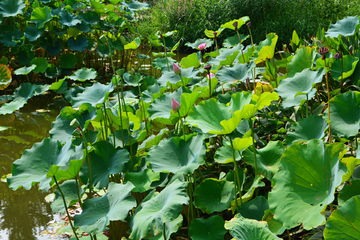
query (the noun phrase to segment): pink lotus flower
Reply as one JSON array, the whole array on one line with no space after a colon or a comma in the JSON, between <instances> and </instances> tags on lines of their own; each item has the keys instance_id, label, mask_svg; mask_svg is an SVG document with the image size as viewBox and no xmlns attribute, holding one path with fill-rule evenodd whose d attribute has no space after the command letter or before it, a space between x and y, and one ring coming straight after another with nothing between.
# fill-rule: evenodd
<instances>
[{"instance_id":1,"label":"pink lotus flower","mask_svg":"<svg viewBox=\"0 0 360 240\"><path fill-rule=\"evenodd\" d=\"M180 108L180 104L174 99L172 98L171 106L173 111L176 112L178 112Z\"/></svg>"},{"instance_id":2,"label":"pink lotus flower","mask_svg":"<svg viewBox=\"0 0 360 240\"><path fill-rule=\"evenodd\" d=\"M198 48L200 50L204 50L202 49L206 48L206 43L203 43L199 45Z\"/></svg>"},{"instance_id":3,"label":"pink lotus flower","mask_svg":"<svg viewBox=\"0 0 360 240\"><path fill-rule=\"evenodd\" d=\"M210 79L215 77L215 74L214 73L210 73ZM209 75L207 75L208 80L209 79Z\"/></svg>"},{"instance_id":4,"label":"pink lotus flower","mask_svg":"<svg viewBox=\"0 0 360 240\"><path fill-rule=\"evenodd\" d=\"M177 64L173 63L173 70L176 75L179 75L181 70L180 68Z\"/></svg>"}]
</instances>

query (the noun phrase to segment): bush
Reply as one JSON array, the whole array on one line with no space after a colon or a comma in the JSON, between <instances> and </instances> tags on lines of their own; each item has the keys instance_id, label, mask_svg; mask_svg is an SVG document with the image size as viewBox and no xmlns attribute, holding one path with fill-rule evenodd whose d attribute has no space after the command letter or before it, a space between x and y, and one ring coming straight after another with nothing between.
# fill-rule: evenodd
<instances>
[{"instance_id":1,"label":"bush","mask_svg":"<svg viewBox=\"0 0 360 240\"><path fill-rule=\"evenodd\" d=\"M199 38L205 37L204 30L207 29L216 30L225 22L245 16L249 16L252 23L252 32L255 42L259 42L264 39L267 33L271 32L275 32L279 35L278 45L287 44L291 38L293 30L296 30L299 36L306 38L315 34L319 27L327 29L329 25L346 16L359 14L360 10L354 1L348 0L314 0L312 1L304 0L203 0L153 0L154 7L149 12L144 14L144 19L141 23L138 29L140 34L145 37L158 30L165 32L174 30L178 30L177 39L184 38L183 44L186 42L192 42ZM227 37L234 35L234 32L226 30L220 36L220 42ZM246 27L242 27L241 32L248 34Z\"/></svg>"}]
</instances>

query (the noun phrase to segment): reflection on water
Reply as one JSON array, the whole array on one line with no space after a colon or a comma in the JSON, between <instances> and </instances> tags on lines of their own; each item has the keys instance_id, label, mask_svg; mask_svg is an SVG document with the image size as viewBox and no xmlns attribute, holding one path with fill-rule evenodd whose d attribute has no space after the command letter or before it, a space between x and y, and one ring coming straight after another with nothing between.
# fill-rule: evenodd
<instances>
[{"instance_id":1,"label":"reflection on water","mask_svg":"<svg viewBox=\"0 0 360 240\"><path fill-rule=\"evenodd\" d=\"M6 115L0 115L0 126L5 126L10 128L0 132L0 177L11 172L11 165L15 160L20 158L24 150L31 148L34 143L42 141L43 138L49 137L49 131L51 127L51 122L55 120L60 107L50 103L54 102L53 95L39 96L29 100L28 103L21 111ZM50 205L44 201L44 197L48 194L37 190L36 185L29 191L22 189L14 191L8 188L6 183L0 181L0 240L12 240L35 239L42 240L49 239L48 237L40 236L40 232L45 230L48 222L55 218L51 210ZM38 109L50 110L50 112L35 111Z\"/></svg>"}]
</instances>

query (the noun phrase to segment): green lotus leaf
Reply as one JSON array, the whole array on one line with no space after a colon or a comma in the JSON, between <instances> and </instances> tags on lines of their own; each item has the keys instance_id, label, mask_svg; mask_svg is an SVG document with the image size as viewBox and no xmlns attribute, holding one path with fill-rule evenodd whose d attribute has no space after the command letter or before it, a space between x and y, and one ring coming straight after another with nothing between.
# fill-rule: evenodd
<instances>
[{"instance_id":1,"label":"green lotus leaf","mask_svg":"<svg viewBox=\"0 0 360 240\"><path fill-rule=\"evenodd\" d=\"M7 47L11 47L20 46L23 44L23 33L21 32L17 29L10 31L5 31L1 34L0 35L0 40L3 45Z\"/></svg>"},{"instance_id":2,"label":"green lotus leaf","mask_svg":"<svg viewBox=\"0 0 360 240\"><path fill-rule=\"evenodd\" d=\"M345 184L343 188L341 190L338 197L338 202L341 207L347 200L348 200L357 195L360 195L360 180L352 180L351 183L347 184Z\"/></svg>"},{"instance_id":3,"label":"green lotus leaf","mask_svg":"<svg viewBox=\"0 0 360 240\"><path fill-rule=\"evenodd\" d=\"M51 12L51 8L47 6L43 7L37 7L32 11L30 20L37 24L38 29L39 28L43 28L45 23L51 20L52 18Z\"/></svg>"},{"instance_id":4,"label":"green lotus leaf","mask_svg":"<svg viewBox=\"0 0 360 240\"><path fill-rule=\"evenodd\" d=\"M81 35L79 36L77 36L76 39L74 37L70 37L67 42L69 46L70 49L74 51L85 51L87 48L88 44L88 40L85 36Z\"/></svg>"},{"instance_id":5,"label":"green lotus leaf","mask_svg":"<svg viewBox=\"0 0 360 240\"><path fill-rule=\"evenodd\" d=\"M133 185L129 182L124 185L111 182L105 195L101 197L88 199L83 203L83 212L79 215L75 215L74 218L75 227L80 227L84 231L91 234L94 233L99 233L103 232L110 221L114 221L119 220L124 221L128 214L130 210L136 206L136 200L131 196L131 192Z\"/></svg>"},{"instance_id":6,"label":"green lotus leaf","mask_svg":"<svg viewBox=\"0 0 360 240\"><path fill-rule=\"evenodd\" d=\"M236 21L237 25L237 29L241 29L239 28L246 23L246 22L250 20L251 19L247 16L245 16L239 19L234 20L227 22L226 23L221 25L221 28L227 28L233 30L235 30L234 24Z\"/></svg>"},{"instance_id":7,"label":"green lotus leaf","mask_svg":"<svg viewBox=\"0 0 360 240\"><path fill-rule=\"evenodd\" d=\"M297 95L295 98L291 99L283 99L282 106L285 108L287 108L295 106L299 106L303 105L306 101L307 98L306 95ZM315 96L316 92L316 88L313 88L308 95L308 99L310 100L311 99Z\"/></svg>"},{"instance_id":8,"label":"green lotus leaf","mask_svg":"<svg viewBox=\"0 0 360 240\"><path fill-rule=\"evenodd\" d=\"M140 38L138 37L136 38L131 42L125 45L124 48L125 49L136 49L140 46L141 42Z\"/></svg>"},{"instance_id":9,"label":"green lotus leaf","mask_svg":"<svg viewBox=\"0 0 360 240\"><path fill-rule=\"evenodd\" d=\"M154 68L161 69L162 73L163 72L167 71L173 71L173 63L177 62L173 59L169 57L167 57L169 66L169 70L168 69L167 65L166 58L160 58L158 57L152 61L152 65Z\"/></svg>"},{"instance_id":10,"label":"green lotus leaf","mask_svg":"<svg viewBox=\"0 0 360 240\"><path fill-rule=\"evenodd\" d=\"M93 25L97 24L100 20L100 18L98 14L96 12L88 10L89 11L84 12L80 11L79 16L84 22L88 24Z\"/></svg>"},{"instance_id":11,"label":"green lotus leaf","mask_svg":"<svg viewBox=\"0 0 360 240\"><path fill-rule=\"evenodd\" d=\"M235 63L236 58L239 54L242 46L238 45L234 47L229 49L223 49L221 50L219 55L214 58L210 58L208 62L208 64L214 65L220 67L223 65L233 65L233 63Z\"/></svg>"},{"instance_id":12,"label":"green lotus leaf","mask_svg":"<svg viewBox=\"0 0 360 240\"><path fill-rule=\"evenodd\" d=\"M197 39L194 43L190 43L190 42L185 43L185 46L191 47L191 48L199 50L198 47L201 44L206 43L206 48L210 48L214 42L209 39L201 38L202 39Z\"/></svg>"},{"instance_id":13,"label":"green lotus leaf","mask_svg":"<svg viewBox=\"0 0 360 240\"><path fill-rule=\"evenodd\" d=\"M287 148L283 155L278 171L273 178L272 182L273 188L268 197L271 212L275 214L274 218L282 223L288 229L296 226L302 223L305 229L310 229L316 227L325 223L325 216L320 213L326 205L333 202L335 189L342 181L342 175L345 174L346 169L339 160L339 154L343 149L344 145L341 143L334 143L327 146L323 141L315 139L316 140L310 140L307 144L295 143L291 146Z\"/></svg>"},{"instance_id":14,"label":"green lotus leaf","mask_svg":"<svg viewBox=\"0 0 360 240\"><path fill-rule=\"evenodd\" d=\"M220 33L224 30L223 28L219 28L219 29L215 31L206 29L204 32L207 37L210 38L214 38L215 36L214 32L215 34L216 32L216 36L219 37Z\"/></svg>"},{"instance_id":15,"label":"green lotus leaf","mask_svg":"<svg viewBox=\"0 0 360 240\"><path fill-rule=\"evenodd\" d=\"M48 66L48 62L47 62L46 58L40 57L41 58L36 58L32 59L31 64L35 65L36 66L34 70L33 71L33 72L38 73L44 73L46 70Z\"/></svg>"},{"instance_id":16,"label":"green lotus leaf","mask_svg":"<svg viewBox=\"0 0 360 240\"><path fill-rule=\"evenodd\" d=\"M45 76L48 78L53 79L60 76L61 74L61 68L59 67L55 67L55 65L53 64L48 64L48 66L45 72Z\"/></svg>"},{"instance_id":17,"label":"green lotus leaf","mask_svg":"<svg viewBox=\"0 0 360 240\"><path fill-rule=\"evenodd\" d=\"M285 148L281 142L279 141L273 142L275 141L270 141L265 147L260 149L256 149L256 157L257 161L258 173L265 176L267 179L271 181L274 175L278 170L278 169L282 155L285 150ZM252 150L246 149L243 155L245 162L253 166L255 166L254 154Z\"/></svg>"},{"instance_id":18,"label":"green lotus leaf","mask_svg":"<svg viewBox=\"0 0 360 240\"><path fill-rule=\"evenodd\" d=\"M338 20L335 24L331 24L328 30L325 34L325 36L327 36L331 38L336 38L340 35L344 37L350 36L354 35L357 29L357 27L359 23L359 17L357 16L352 17L348 16L341 20Z\"/></svg>"},{"instance_id":19,"label":"green lotus leaf","mask_svg":"<svg viewBox=\"0 0 360 240\"><path fill-rule=\"evenodd\" d=\"M332 66L331 67L331 74L332 78L337 79L335 80L341 81L341 77L343 77L343 79L345 79L351 76L355 70L356 67L359 60L353 56L349 55L345 55L342 59L343 63L341 63L341 60L336 60Z\"/></svg>"},{"instance_id":20,"label":"green lotus leaf","mask_svg":"<svg viewBox=\"0 0 360 240\"><path fill-rule=\"evenodd\" d=\"M205 101L200 102L197 106L192 108L189 112L186 122L201 129L204 133L219 134L227 134L231 133L235 129L242 119L240 115L240 110L231 115L230 109L224 105L216 101L217 100L212 98Z\"/></svg>"},{"instance_id":21,"label":"green lotus leaf","mask_svg":"<svg viewBox=\"0 0 360 240\"><path fill-rule=\"evenodd\" d=\"M236 33L235 35L224 40L223 45L223 46L227 48L231 48L239 44L240 43L239 38L239 37ZM238 34L240 35L240 38L241 42L242 42L249 38L249 35ZM245 62L247 61L243 62L241 63L247 63Z\"/></svg>"},{"instance_id":22,"label":"green lotus leaf","mask_svg":"<svg viewBox=\"0 0 360 240\"><path fill-rule=\"evenodd\" d=\"M123 170L125 165L129 160L129 152L125 149L116 150L113 145L106 141L100 141L93 144L94 151L90 152L91 166L91 177L92 183L96 188L101 189L105 188L109 183L109 175L111 174L115 175L121 173ZM86 161L80 173L81 180L83 183L87 183L89 179L89 173L90 169L87 161Z\"/></svg>"},{"instance_id":23,"label":"green lotus leaf","mask_svg":"<svg viewBox=\"0 0 360 240\"><path fill-rule=\"evenodd\" d=\"M102 14L106 13L110 11L113 11L114 9L114 5L110 4L104 4L104 3L91 0L91 2L90 0L91 5L96 12ZM98 21L101 22L101 21L102 20Z\"/></svg>"},{"instance_id":24,"label":"green lotus leaf","mask_svg":"<svg viewBox=\"0 0 360 240\"><path fill-rule=\"evenodd\" d=\"M265 183L262 181L261 180L265 177L261 176L255 176L255 178L252 183L250 187L244 195L242 195L242 199L238 198L237 197L238 206L252 199L253 196L256 188L265 186ZM235 200L231 202L231 209L233 212L237 211L236 207ZM243 174L243 179L245 179L245 171Z\"/></svg>"},{"instance_id":25,"label":"green lotus leaf","mask_svg":"<svg viewBox=\"0 0 360 240\"><path fill-rule=\"evenodd\" d=\"M25 66L14 71L15 75L27 75L31 72L36 68L36 65L34 64L29 67L27 67Z\"/></svg>"},{"instance_id":26,"label":"green lotus leaf","mask_svg":"<svg viewBox=\"0 0 360 240\"><path fill-rule=\"evenodd\" d=\"M277 89L274 90L283 98L286 99L293 99L299 95L304 95L309 94L316 84L322 81L323 77L325 73L325 69L322 68L317 71L313 71L309 69L305 69L300 73L296 73L294 77L285 79L281 81Z\"/></svg>"},{"instance_id":27,"label":"green lotus leaf","mask_svg":"<svg viewBox=\"0 0 360 240\"><path fill-rule=\"evenodd\" d=\"M59 36L63 36L65 34L69 33L69 36L70 34L71 36L69 27L65 26L60 26L62 27L53 27L52 31L57 35Z\"/></svg>"},{"instance_id":28,"label":"green lotus leaf","mask_svg":"<svg viewBox=\"0 0 360 240\"><path fill-rule=\"evenodd\" d=\"M27 26L24 30L24 34L29 41L31 42L35 41L40 37L41 37L42 34L44 30L42 29L40 29L36 26Z\"/></svg>"},{"instance_id":29,"label":"green lotus leaf","mask_svg":"<svg viewBox=\"0 0 360 240\"><path fill-rule=\"evenodd\" d=\"M35 52L34 54L32 47L31 49L25 49L24 47L24 50L20 50L17 54L17 59L20 65L26 66L30 65L30 63L35 56ZM30 68L32 67L31 65Z\"/></svg>"},{"instance_id":30,"label":"green lotus leaf","mask_svg":"<svg viewBox=\"0 0 360 240\"><path fill-rule=\"evenodd\" d=\"M74 54L70 53L69 54L65 54L61 55L59 59L60 65L60 67L65 68L70 68L70 69L74 68L77 62L76 56Z\"/></svg>"},{"instance_id":31,"label":"green lotus leaf","mask_svg":"<svg viewBox=\"0 0 360 240\"><path fill-rule=\"evenodd\" d=\"M264 92L259 96L255 94L254 94L251 96L253 101L257 104L256 105L257 110L261 110L262 109L266 106L270 106L270 104L274 101L280 100L279 99L279 97L277 93L275 92ZM249 105L251 105L250 103ZM245 106L244 107L245 109Z\"/></svg>"},{"instance_id":32,"label":"green lotus leaf","mask_svg":"<svg viewBox=\"0 0 360 240\"><path fill-rule=\"evenodd\" d=\"M109 43L112 48L116 50L123 50L124 48L124 47L120 39L115 40L109 39Z\"/></svg>"},{"instance_id":33,"label":"green lotus leaf","mask_svg":"<svg viewBox=\"0 0 360 240\"><path fill-rule=\"evenodd\" d=\"M78 70L73 74L67 78L74 80L75 81L83 81L95 79L97 75L97 73L94 69L90 68L82 68Z\"/></svg>"},{"instance_id":34,"label":"green lotus leaf","mask_svg":"<svg viewBox=\"0 0 360 240\"><path fill-rule=\"evenodd\" d=\"M160 235L163 235L164 226L170 225L174 222L179 223L178 217L179 219L184 204L188 204L190 198L187 196L186 189L187 183L181 182L178 179L168 185L159 193L154 197L146 201L141 204L141 208L134 216L131 220L130 226L132 231L129 238L134 240L143 239ZM170 234L166 232L166 240L170 239ZM181 226L177 226L178 229Z\"/></svg>"},{"instance_id":35,"label":"green lotus leaf","mask_svg":"<svg viewBox=\"0 0 360 240\"><path fill-rule=\"evenodd\" d=\"M214 159L216 162L225 164L234 161L233 159L232 150L231 146L228 145L224 145L217 150L215 154ZM238 151L235 151L235 156L236 160L238 160L240 159L240 155Z\"/></svg>"},{"instance_id":36,"label":"green lotus leaf","mask_svg":"<svg viewBox=\"0 0 360 240\"><path fill-rule=\"evenodd\" d=\"M51 90L61 92L61 90L65 87L67 90L67 81L66 83L65 79L61 79L57 82L53 82L50 87L49 90Z\"/></svg>"},{"instance_id":37,"label":"green lotus leaf","mask_svg":"<svg viewBox=\"0 0 360 240\"><path fill-rule=\"evenodd\" d=\"M325 136L324 132L328 125L326 121L326 120L319 116L315 115L300 120L293 125L292 125L290 129L294 131L288 131L286 137L285 136L287 145L290 145L296 142L304 141L308 141L312 139L321 139Z\"/></svg>"},{"instance_id":38,"label":"green lotus leaf","mask_svg":"<svg viewBox=\"0 0 360 240\"><path fill-rule=\"evenodd\" d=\"M224 227L225 222L223 218L217 215L215 215L208 218L209 219L198 218L194 219L191 223L189 230L189 234L192 240L215 240L224 239L224 236L226 232L226 230Z\"/></svg>"},{"instance_id":39,"label":"green lotus leaf","mask_svg":"<svg viewBox=\"0 0 360 240\"><path fill-rule=\"evenodd\" d=\"M64 26L73 27L80 23L81 23L81 21L77 15L72 14L65 10L64 10L60 12L59 17L59 22Z\"/></svg>"},{"instance_id":40,"label":"green lotus leaf","mask_svg":"<svg viewBox=\"0 0 360 240\"><path fill-rule=\"evenodd\" d=\"M253 144L253 140L252 137L248 137L246 138L235 138L233 141L233 146L234 150L239 151L237 152L242 152L246 149L251 145Z\"/></svg>"},{"instance_id":41,"label":"green lotus leaf","mask_svg":"<svg viewBox=\"0 0 360 240\"><path fill-rule=\"evenodd\" d=\"M269 60L273 58L275 51L276 44L278 39L278 36L274 33L269 33L264 41L260 42L259 46L258 47L255 51L254 53L255 63L257 64L264 61L268 59Z\"/></svg>"},{"instance_id":42,"label":"green lotus leaf","mask_svg":"<svg viewBox=\"0 0 360 240\"><path fill-rule=\"evenodd\" d=\"M3 90L7 88L10 84L12 80L11 72L9 68L5 65L4 64L0 64L0 90Z\"/></svg>"},{"instance_id":43,"label":"green lotus leaf","mask_svg":"<svg viewBox=\"0 0 360 240\"><path fill-rule=\"evenodd\" d=\"M249 63L251 64L244 64L238 63L236 64L232 67L226 68L228 67L224 67L217 71L216 76L219 80L221 82L235 82L239 81L244 83L247 78L251 77L251 72L252 70L255 66L254 62Z\"/></svg>"},{"instance_id":44,"label":"green lotus leaf","mask_svg":"<svg viewBox=\"0 0 360 240\"><path fill-rule=\"evenodd\" d=\"M327 240L336 240L340 239L353 240L357 240L360 235L359 231L360 227L360 196L355 196L350 199L336 209L327 220L326 225L324 232L324 238Z\"/></svg>"},{"instance_id":45,"label":"green lotus leaf","mask_svg":"<svg viewBox=\"0 0 360 240\"><path fill-rule=\"evenodd\" d=\"M262 221L264 214L267 209L269 209L269 205L267 199L263 196L259 196L254 199L248 202L244 203L237 209L240 214L245 218L254 219L260 221Z\"/></svg>"},{"instance_id":46,"label":"green lotus leaf","mask_svg":"<svg viewBox=\"0 0 360 240\"><path fill-rule=\"evenodd\" d=\"M203 142L204 136L202 135L198 135L193 137L192 137L186 141L183 140L183 138L175 137L170 138L161 140L159 144L150 149L146 158L146 161L150 163L151 169L155 172L170 172L175 173L190 174L194 172L199 166L205 163L204 159L206 152L206 148Z\"/></svg>"},{"instance_id":47,"label":"green lotus leaf","mask_svg":"<svg viewBox=\"0 0 360 240\"><path fill-rule=\"evenodd\" d=\"M198 208L203 212L210 214L214 212L220 212L227 209L231 207L231 202L234 198L234 183L232 182L214 179L213 178L209 178L201 182L199 186L196 187L195 192L195 198L194 205Z\"/></svg>"},{"instance_id":48,"label":"green lotus leaf","mask_svg":"<svg viewBox=\"0 0 360 240\"><path fill-rule=\"evenodd\" d=\"M77 128L70 126L71 121L75 118L79 121L82 129L86 129L88 124L89 124L90 120L94 119L96 115L96 110L89 105L91 104L82 104L77 111L71 107L67 106L62 109L60 113L52 124L52 128L49 132L51 138L57 140L62 143L68 142L68 141L73 138L72 132Z\"/></svg>"},{"instance_id":49,"label":"green lotus leaf","mask_svg":"<svg viewBox=\"0 0 360 240\"><path fill-rule=\"evenodd\" d=\"M330 109L331 113L330 117L332 134L336 134L339 136L343 136L347 137L355 136L358 134L360 118L360 93L358 92L349 91L345 93L338 95L330 100ZM326 110L323 115L324 119L328 119L328 110Z\"/></svg>"},{"instance_id":50,"label":"green lotus leaf","mask_svg":"<svg viewBox=\"0 0 360 240\"><path fill-rule=\"evenodd\" d=\"M110 57L110 49L108 45L106 44L99 43L97 48L96 50L96 54L97 52L100 56L101 57L105 58L106 57ZM113 53L113 50L112 51Z\"/></svg>"},{"instance_id":51,"label":"green lotus leaf","mask_svg":"<svg viewBox=\"0 0 360 240\"><path fill-rule=\"evenodd\" d=\"M87 87L83 92L78 94L77 96L72 98L72 103L75 108L85 103L89 103L94 107L95 107L99 104L101 104L107 99L110 94L114 89L112 82L108 85L104 85L99 83L94 83L91 87Z\"/></svg>"},{"instance_id":52,"label":"green lotus leaf","mask_svg":"<svg viewBox=\"0 0 360 240\"><path fill-rule=\"evenodd\" d=\"M126 2L118 0L112 0L110 1L115 1L120 2L121 5L128 8L129 10L134 11L145 10L150 8L150 6L149 4L145 2L141 2L132 0Z\"/></svg>"},{"instance_id":53,"label":"green lotus leaf","mask_svg":"<svg viewBox=\"0 0 360 240\"><path fill-rule=\"evenodd\" d=\"M75 180L68 180L59 185L59 186L65 197L66 204L67 208L75 204L79 201L78 192L80 193L80 197L84 192L83 189L79 188L77 189L78 184L77 184ZM53 212L58 212L62 215L65 211L64 203L62 197L58 188L57 188L54 193L55 193L55 198L51 205L51 208Z\"/></svg>"},{"instance_id":54,"label":"green lotus leaf","mask_svg":"<svg viewBox=\"0 0 360 240\"><path fill-rule=\"evenodd\" d=\"M127 172L124 180L125 182L129 181L136 187L131 191L134 192L144 192L150 189L152 182L161 180L160 179L160 173L155 173L151 170L149 169L145 169L145 170L138 172Z\"/></svg>"},{"instance_id":55,"label":"green lotus leaf","mask_svg":"<svg viewBox=\"0 0 360 240\"><path fill-rule=\"evenodd\" d=\"M353 176L355 169L357 165L360 165L360 159L354 158L355 157L350 157L344 158L344 156L341 160L341 162L345 164L347 168L347 170L346 174L343 175L342 182L346 182L347 181Z\"/></svg>"},{"instance_id":56,"label":"green lotus leaf","mask_svg":"<svg viewBox=\"0 0 360 240\"><path fill-rule=\"evenodd\" d=\"M294 77L296 73L299 73L308 68L312 68L314 59L315 59L316 55L316 51L314 47L302 46L304 47L302 47L296 51L295 55L291 59L288 65L287 66L288 74L288 78L290 78Z\"/></svg>"},{"instance_id":57,"label":"green lotus leaf","mask_svg":"<svg viewBox=\"0 0 360 240\"><path fill-rule=\"evenodd\" d=\"M157 80L157 83L160 84L161 87L164 87L168 85L168 83L178 86L182 86L182 82L181 79L182 77L182 79L185 85L189 84L192 81L196 81L200 80L200 77L197 77L199 70L195 70L193 69L195 68L191 67L186 69L182 68L181 69L181 77L180 79L180 76L175 74L173 71L168 72L164 72L161 77Z\"/></svg>"},{"instance_id":58,"label":"green lotus leaf","mask_svg":"<svg viewBox=\"0 0 360 240\"><path fill-rule=\"evenodd\" d=\"M7 17L14 17L18 15L23 13L23 10L26 6L22 0L2 0L0 3L0 15L1 15L6 18Z\"/></svg>"},{"instance_id":59,"label":"green lotus leaf","mask_svg":"<svg viewBox=\"0 0 360 240\"><path fill-rule=\"evenodd\" d=\"M61 168L56 172L55 176L58 182L71 179L75 179L78 175L83 164L84 160L83 161L84 155L84 149L82 145L80 145L75 147L76 152L74 156L75 159L74 160L70 160L70 164L69 166L66 170Z\"/></svg>"},{"instance_id":60,"label":"green lotus leaf","mask_svg":"<svg viewBox=\"0 0 360 240\"><path fill-rule=\"evenodd\" d=\"M225 221L225 229L229 230L231 235L236 239L240 240L252 240L256 239L267 240L276 240L280 239L268 229L266 222L260 222L256 220L247 219L243 217L239 214L235 215L230 221Z\"/></svg>"},{"instance_id":61,"label":"green lotus leaf","mask_svg":"<svg viewBox=\"0 0 360 240\"><path fill-rule=\"evenodd\" d=\"M75 149L72 145L70 141L62 147L58 141L47 138L40 143L35 143L31 149L25 150L21 158L14 162L12 168L12 177L8 178L7 180L9 187L15 190L23 186L28 191L35 183L39 183L39 189L46 192L50 187L50 182L55 174L60 168L67 169L69 165L69 161L72 159L72 155L75 153Z\"/></svg>"},{"instance_id":62,"label":"green lotus leaf","mask_svg":"<svg viewBox=\"0 0 360 240\"><path fill-rule=\"evenodd\" d=\"M41 44L49 54L53 55L57 55L61 52L62 48L62 44L60 39L59 38L55 39L55 40L50 37L45 38L44 40L42 37L40 42Z\"/></svg>"},{"instance_id":63,"label":"green lotus leaf","mask_svg":"<svg viewBox=\"0 0 360 240\"><path fill-rule=\"evenodd\" d=\"M4 103L0 108L0 115L3 114L3 115L11 113L14 111L19 109L24 106L31 97L34 96L41 94L49 89L50 85L38 85L27 83L22 83L19 88L16 89L13 95L13 100L9 103Z\"/></svg>"},{"instance_id":64,"label":"green lotus leaf","mask_svg":"<svg viewBox=\"0 0 360 240\"><path fill-rule=\"evenodd\" d=\"M253 100L252 99L252 94L248 92L243 91L241 92L237 92L231 95L230 106L232 114L233 113L239 110L242 110L244 106L251 103L253 104L257 103Z\"/></svg>"},{"instance_id":65,"label":"green lotus leaf","mask_svg":"<svg viewBox=\"0 0 360 240\"><path fill-rule=\"evenodd\" d=\"M182 58L180 63L182 67L186 69L189 68L198 68L201 64L201 54L199 52L195 52L183 58Z\"/></svg>"},{"instance_id":66,"label":"green lotus leaf","mask_svg":"<svg viewBox=\"0 0 360 240\"><path fill-rule=\"evenodd\" d=\"M263 220L267 222L269 230L275 234L275 235L279 235L283 234L286 229L280 222L274 219L273 215L270 210L271 209L266 209L263 218Z\"/></svg>"}]
</instances>

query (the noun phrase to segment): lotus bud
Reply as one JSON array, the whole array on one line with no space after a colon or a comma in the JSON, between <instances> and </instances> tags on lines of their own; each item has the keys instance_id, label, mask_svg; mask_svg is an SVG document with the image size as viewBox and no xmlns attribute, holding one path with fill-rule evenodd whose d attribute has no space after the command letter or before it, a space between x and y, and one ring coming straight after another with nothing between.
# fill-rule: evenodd
<instances>
[{"instance_id":1,"label":"lotus bud","mask_svg":"<svg viewBox=\"0 0 360 240\"><path fill-rule=\"evenodd\" d=\"M78 129L77 127L72 133L72 136L79 137L77 136L81 136L81 133Z\"/></svg>"},{"instance_id":2,"label":"lotus bud","mask_svg":"<svg viewBox=\"0 0 360 240\"><path fill-rule=\"evenodd\" d=\"M217 36L217 32L215 30L213 33L214 35L215 40Z\"/></svg>"},{"instance_id":3,"label":"lotus bud","mask_svg":"<svg viewBox=\"0 0 360 240\"><path fill-rule=\"evenodd\" d=\"M80 127L80 125L79 121L75 118L70 122L70 126L76 128Z\"/></svg>"},{"instance_id":4,"label":"lotus bud","mask_svg":"<svg viewBox=\"0 0 360 240\"><path fill-rule=\"evenodd\" d=\"M233 92L236 92L236 88L234 86L232 89Z\"/></svg>"},{"instance_id":5,"label":"lotus bud","mask_svg":"<svg viewBox=\"0 0 360 240\"><path fill-rule=\"evenodd\" d=\"M180 104L174 99L172 98L171 106L173 111L176 112L178 112L180 108Z\"/></svg>"},{"instance_id":6,"label":"lotus bud","mask_svg":"<svg viewBox=\"0 0 360 240\"><path fill-rule=\"evenodd\" d=\"M246 24L249 30L251 27L251 22L250 21L246 23Z\"/></svg>"},{"instance_id":7,"label":"lotus bud","mask_svg":"<svg viewBox=\"0 0 360 240\"><path fill-rule=\"evenodd\" d=\"M233 24L234 28L235 26L235 31L239 30L238 29L238 22L236 20Z\"/></svg>"},{"instance_id":8,"label":"lotus bud","mask_svg":"<svg viewBox=\"0 0 360 240\"><path fill-rule=\"evenodd\" d=\"M342 54L339 52L337 52L334 56L335 59L341 59L342 58Z\"/></svg>"},{"instance_id":9,"label":"lotus bud","mask_svg":"<svg viewBox=\"0 0 360 240\"><path fill-rule=\"evenodd\" d=\"M204 66L204 69L208 71L209 72L210 72L211 66L211 64L208 64Z\"/></svg>"},{"instance_id":10,"label":"lotus bud","mask_svg":"<svg viewBox=\"0 0 360 240\"><path fill-rule=\"evenodd\" d=\"M319 53L323 56L326 56L328 54L329 50L327 47L322 47L319 49Z\"/></svg>"},{"instance_id":11,"label":"lotus bud","mask_svg":"<svg viewBox=\"0 0 360 240\"><path fill-rule=\"evenodd\" d=\"M174 62L173 64L173 70L176 75L179 75L181 71L180 67L176 64Z\"/></svg>"},{"instance_id":12,"label":"lotus bud","mask_svg":"<svg viewBox=\"0 0 360 240\"><path fill-rule=\"evenodd\" d=\"M200 50L204 50L202 49L206 48L206 43L203 43L199 45L198 48Z\"/></svg>"}]
</instances>

